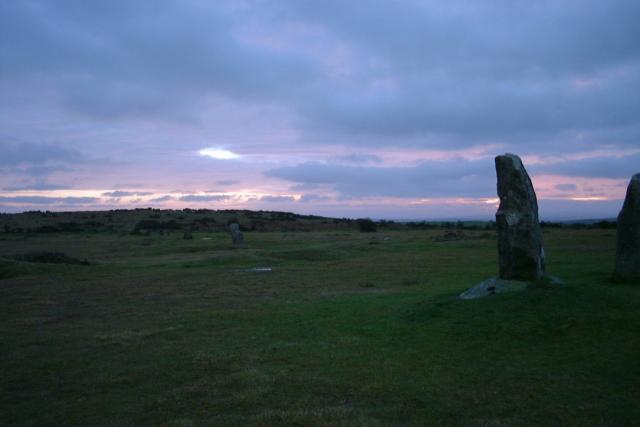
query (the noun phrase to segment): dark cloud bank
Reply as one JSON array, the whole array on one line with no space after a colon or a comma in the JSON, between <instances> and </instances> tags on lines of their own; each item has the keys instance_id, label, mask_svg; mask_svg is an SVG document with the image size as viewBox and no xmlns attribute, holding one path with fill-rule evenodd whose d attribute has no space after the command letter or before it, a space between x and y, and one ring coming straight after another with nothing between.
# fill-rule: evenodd
<instances>
[{"instance_id":1,"label":"dark cloud bank","mask_svg":"<svg viewBox=\"0 0 640 427\"><path fill-rule=\"evenodd\" d=\"M633 142L619 135L601 143L637 143L640 82L639 70L640 3L633 1L454 2L329 1L317 2L155 2L131 1L100 4L80 1L4 2L0 7L3 79L25 85L32 80L47 81L66 99L68 106L87 114L106 117L140 115L179 117L210 94L238 97L255 102L278 102L298 113L308 127L345 139L353 134L372 135L365 143L391 143L388 139L409 136L429 137L419 143L469 145L497 138L524 142L577 131L629 131Z\"/></svg>"}]
</instances>

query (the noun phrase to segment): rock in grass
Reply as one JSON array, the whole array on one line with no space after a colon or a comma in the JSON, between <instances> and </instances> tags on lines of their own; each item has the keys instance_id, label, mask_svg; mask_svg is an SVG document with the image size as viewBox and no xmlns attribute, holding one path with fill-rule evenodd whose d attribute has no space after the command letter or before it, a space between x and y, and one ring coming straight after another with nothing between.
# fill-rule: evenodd
<instances>
[{"instance_id":1,"label":"rock in grass","mask_svg":"<svg viewBox=\"0 0 640 427\"><path fill-rule=\"evenodd\" d=\"M626 281L640 279L640 173L633 176L628 186L624 203L617 220L617 239L615 273L614 276L617 280Z\"/></svg>"},{"instance_id":2,"label":"rock in grass","mask_svg":"<svg viewBox=\"0 0 640 427\"><path fill-rule=\"evenodd\" d=\"M87 265L91 264L86 259L82 260L71 257L62 252L38 251L34 251L19 255L14 256L15 260L36 263L70 264Z\"/></svg>"},{"instance_id":3,"label":"rock in grass","mask_svg":"<svg viewBox=\"0 0 640 427\"><path fill-rule=\"evenodd\" d=\"M497 190L500 201L500 205L496 215L496 222L498 234L499 272L500 279L529 280L538 280L544 275L545 269L544 251L542 245L542 235L539 223L537 199L533 186L520 158L516 155L510 154L496 156L495 161L497 176Z\"/></svg>"},{"instance_id":4,"label":"rock in grass","mask_svg":"<svg viewBox=\"0 0 640 427\"><path fill-rule=\"evenodd\" d=\"M230 232L233 244L235 245L239 245L243 243L243 234L238 223L231 223L229 227Z\"/></svg>"},{"instance_id":5,"label":"rock in grass","mask_svg":"<svg viewBox=\"0 0 640 427\"><path fill-rule=\"evenodd\" d=\"M551 275L545 274L542 278L534 281L506 280L500 279L496 277L492 277L476 285L459 295L459 299L474 299L493 295L497 293L520 291L524 290L529 287L537 288L550 289L564 286L565 284L560 278Z\"/></svg>"},{"instance_id":6,"label":"rock in grass","mask_svg":"<svg viewBox=\"0 0 640 427\"><path fill-rule=\"evenodd\" d=\"M563 280L556 276L545 274L542 280L551 286L564 286L565 284Z\"/></svg>"},{"instance_id":7,"label":"rock in grass","mask_svg":"<svg viewBox=\"0 0 640 427\"><path fill-rule=\"evenodd\" d=\"M528 284L527 282L512 280L503 280L496 277L492 277L481 282L459 295L459 299L474 299L489 296L498 293L524 290Z\"/></svg>"}]
</instances>

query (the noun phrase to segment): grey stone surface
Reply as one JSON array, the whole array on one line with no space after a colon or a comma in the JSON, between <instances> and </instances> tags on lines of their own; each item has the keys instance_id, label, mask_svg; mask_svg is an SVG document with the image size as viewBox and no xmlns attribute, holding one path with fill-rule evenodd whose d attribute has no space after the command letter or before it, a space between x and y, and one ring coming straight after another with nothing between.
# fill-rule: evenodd
<instances>
[{"instance_id":1,"label":"grey stone surface","mask_svg":"<svg viewBox=\"0 0 640 427\"><path fill-rule=\"evenodd\" d=\"M633 176L628 186L625 200L617 220L617 240L616 253L615 278L619 280L636 280L640 279L640 173Z\"/></svg>"},{"instance_id":2,"label":"grey stone surface","mask_svg":"<svg viewBox=\"0 0 640 427\"><path fill-rule=\"evenodd\" d=\"M506 154L495 157L495 162L497 177L497 190L500 201L500 205L496 215L496 222L498 234L499 274L500 279L533 280L539 279L544 275L545 267L544 250L542 244L542 235L539 223L537 199L530 179L519 157L513 154Z\"/></svg>"},{"instance_id":3,"label":"grey stone surface","mask_svg":"<svg viewBox=\"0 0 640 427\"><path fill-rule=\"evenodd\" d=\"M482 282L481 282L459 295L459 299L474 299L489 296L498 293L524 290L528 284L527 282L511 280L503 280L496 277L492 277Z\"/></svg>"},{"instance_id":4,"label":"grey stone surface","mask_svg":"<svg viewBox=\"0 0 640 427\"><path fill-rule=\"evenodd\" d=\"M505 280L494 277L485 280L475 285L466 291L459 295L459 299L474 299L492 295L497 293L521 291L531 286L536 287L552 288L565 286L565 284L561 279L556 276L545 274L541 279L534 282L515 280Z\"/></svg>"},{"instance_id":5,"label":"grey stone surface","mask_svg":"<svg viewBox=\"0 0 640 427\"><path fill-rule=\"evenodd\" d=\"M273 271L273 268L271 267L255 267L247 269L246 269L243 271L249 272L264 273Z\"/></svg>"},{"instance_id":6,"label":"grey stone surface","mask_svg":"<svg viewBox=\"0 0 640 427\"><path fill-rule=\"evenodd\" d=\"M243 234L238 223L231 223L229 227L230 232L233 244L235 245L239 245L243 243Z\"/></svg>"}]
</instances>

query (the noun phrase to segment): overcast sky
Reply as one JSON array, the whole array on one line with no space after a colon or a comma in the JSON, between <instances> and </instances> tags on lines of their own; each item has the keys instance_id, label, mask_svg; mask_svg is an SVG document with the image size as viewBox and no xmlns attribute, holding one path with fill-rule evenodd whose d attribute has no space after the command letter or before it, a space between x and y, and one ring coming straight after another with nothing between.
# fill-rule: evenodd
<instances>
[{"instance_id":1,"label":"overcast sky","mask_svg":"<svg viewBox=\"0 0 640 427\"><path fill-rule=\"evenodd\" d=\"M0 0L0 211L104 209L138 207L284 210L319 215L400 219L492 218L496 205L494 156L505 152L519 153L533 179L543 219L614 217L619 211L630 176L640 170L640 1L569 1L332 1L267 0L199 1L20 1Z\"/></svg>"}]
</instances>

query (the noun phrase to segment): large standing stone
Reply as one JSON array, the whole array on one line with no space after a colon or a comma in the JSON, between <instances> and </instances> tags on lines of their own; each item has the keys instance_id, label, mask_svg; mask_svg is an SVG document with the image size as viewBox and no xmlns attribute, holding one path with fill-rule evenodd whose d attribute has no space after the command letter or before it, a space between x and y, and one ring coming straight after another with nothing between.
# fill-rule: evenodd
<instances>
[{"instance_id":1,"label":"large standing stone","mask_svg":"<svg viewBox=\"0 0 640 427\"><path fill-rule=\"evenodd\" d=\"M622 208L618 216L617 225L617 243L616 254L615 277L620 280L635 280L640 279L640 173L633 176L628 186L625 200Z\"/></svg>"},{"instance_id":2,"label":"large standing stone","mask_svg":"<svg viewBox=\"0 0 640 427\"><path fill-rule=\"evenodd\" d=\"M230 232L233 244L236 245L240 245L243 241L243 234L240 229L240 227L238 223L231 223L229 227Z\"/></svg>"},{"instance_id":3,"label":"large standing stone","mask_svg":"<svg viewBox=\"0 0 640 427\"><path fill-rule=\"evenodd\" d=\"M538 216L537 198L530 179L519 157L512 154L496 156L495 161L497 176L497 189L500 200L500 205L496 215L496 223L498 232L499 278L509 280L539 280L544 274L545 269L544 252L542 245L542 236Z\"/></svg>"}]
</instances>

